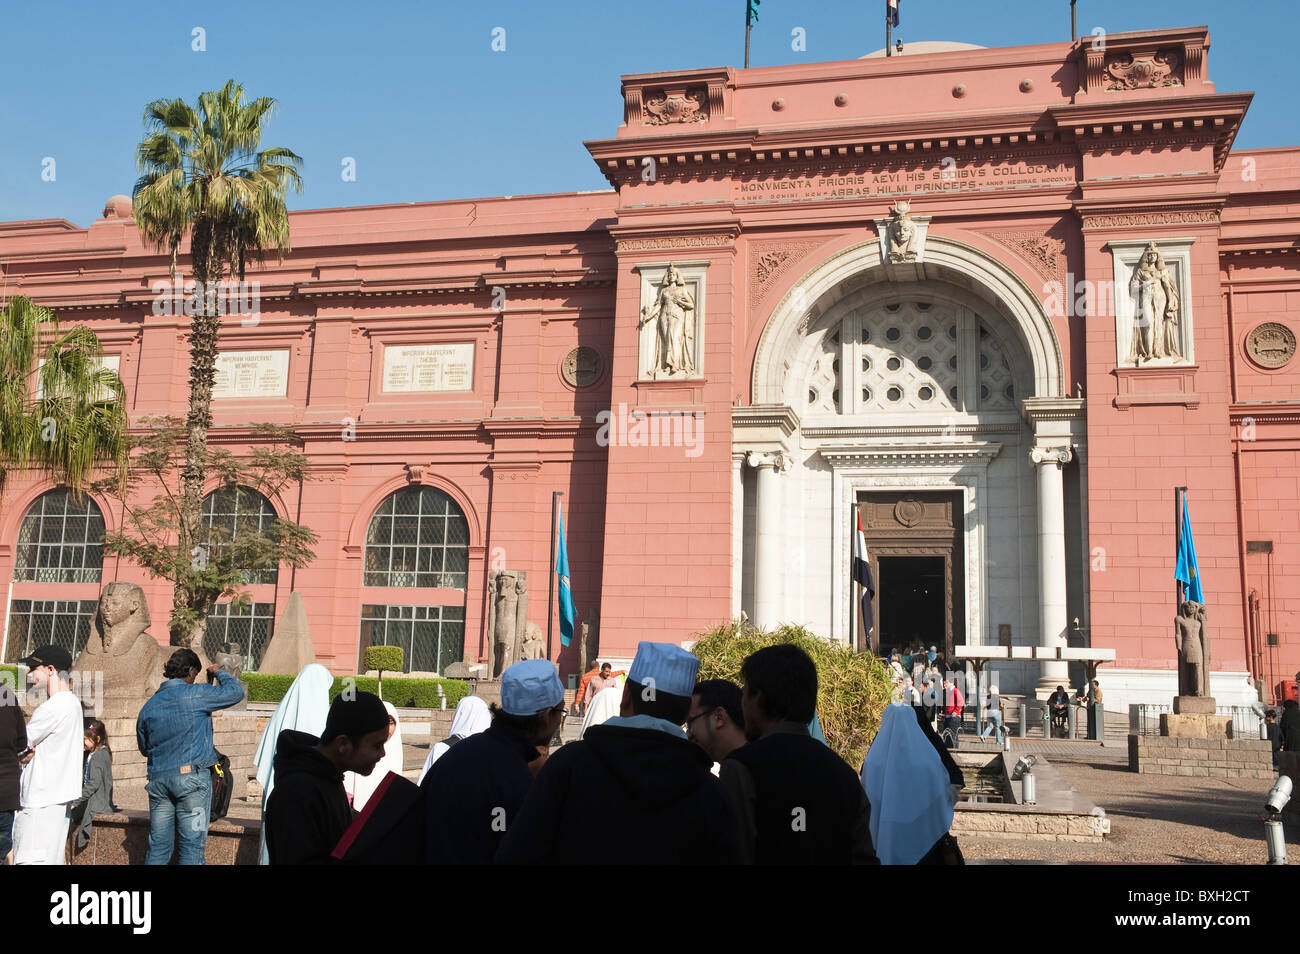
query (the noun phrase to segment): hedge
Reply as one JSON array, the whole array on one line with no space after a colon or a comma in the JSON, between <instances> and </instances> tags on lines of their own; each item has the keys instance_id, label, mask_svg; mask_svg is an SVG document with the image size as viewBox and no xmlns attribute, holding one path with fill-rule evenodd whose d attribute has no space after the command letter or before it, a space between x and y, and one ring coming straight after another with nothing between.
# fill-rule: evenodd
<instances>
[{"instance_id":1,"label":"hedge","mask_svg":"<svg viewBox=\"0 0 1300 954\"><path fill-rule=\"evenodd\" d=\"M0 665L0 683L18 689L26 688L20 679L20 671L18 667L10 665Z\"/></svg>"},{"instance_id":2,"label":"hedge","mask_svg":"<svg viewBox=\"0 0 1300 954\"><path fill-rule=\"evenodd\" d=\"M879 728L884 708L891 701L892 683L886 663L870 653L859 653L840 643L822 638L800 626L786 625L770 631L760 630L748 623L731 622L720 625L700 635L692 652L701 659L698 680L719 678L741 683L740 668L745 657L763 647L785 643L797 645L811 656L818 670L817 715L828 744L857 772L861 768L867 749Z\"/></svg>"},{"instance_id":3,"label":"hedge","mask_svg":"<svg viewBox=\"0 0 1300 954\"><path fill-rule=\"evenodd\" d=\"M391 676L385 679L385 700L400 708L440 708L437 686L442 686L449 710L471 691L468 682L456 679L410 678L398 676ZM279 703L296 677L292 675L245 673L240 676L247 686L249 701ZM350 684L357 690L377 694L377 677L335 677L330 693L331 702Z\"/></svg>"}]
</instances>

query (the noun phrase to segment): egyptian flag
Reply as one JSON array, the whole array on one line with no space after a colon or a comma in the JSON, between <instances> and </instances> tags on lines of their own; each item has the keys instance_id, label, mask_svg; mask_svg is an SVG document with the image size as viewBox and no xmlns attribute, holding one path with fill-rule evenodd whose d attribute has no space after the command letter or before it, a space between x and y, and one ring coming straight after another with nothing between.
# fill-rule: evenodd
<instances>
[{"instance_id":1,"label":"egyptian flag","mask_svg":"<svg viewBox=\"0 0 1300 954\"><path fill-rule=\"evenodd\" d=\"M887 8L887 18L892 26L897 27L899 24L899 0L886 0Z\"/></svg>"},{"instance_id":2,"label":"egyptian flag","mask_svg":"<svg viewBox=\"0 0 1300 954\"><path fill-rule=\"evenodd\" d=\"M861 597L864 634L869 637L874 627L872 601L875 591L875 587L864 537L860 516L855 507L856 527L853 539L852 579L864 589Z\"/></svg>"}]
</instances>

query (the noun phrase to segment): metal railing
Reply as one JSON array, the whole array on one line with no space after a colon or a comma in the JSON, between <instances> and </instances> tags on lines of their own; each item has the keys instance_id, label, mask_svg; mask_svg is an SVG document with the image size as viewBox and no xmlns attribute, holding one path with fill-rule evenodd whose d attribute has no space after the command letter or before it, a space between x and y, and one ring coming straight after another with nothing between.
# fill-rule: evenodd
<instances>
[{"instance_id":1,"label":"metal railing","mask_svg":"<svg viewBox=\"0 0 1300 954\"><path fill-rule=\"evenodd\" d=\"M1129 734L1156 736L1160 734L1160 715L1172 713L1172 704L1130 704L1129 709ZM1231 717L1233 737L1241 739L1260 739L1262 718L1252 708L1237 706L1217 706L1215 715Z\"/></svg>"}]
</instances>

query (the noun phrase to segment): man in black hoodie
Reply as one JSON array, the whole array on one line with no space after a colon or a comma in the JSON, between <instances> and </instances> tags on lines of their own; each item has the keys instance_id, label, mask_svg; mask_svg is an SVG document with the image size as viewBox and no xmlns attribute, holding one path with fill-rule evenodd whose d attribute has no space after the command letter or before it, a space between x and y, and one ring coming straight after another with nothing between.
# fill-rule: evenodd
<instances>
[{"instance_id":1,"label":"man in black hoodie","mask_svg":"<svg viewBox=\"0 0 1300 954\"><path fill-rule=\"evenodd\" d=\"M768 865L821 865L878 864L869 832L869 806L858 775L827 746L812 738L807 727L815 715L818 682L816 668L809 655L795 645L781 644L758 650L742 662L742 703L748 744L732 752L721 764L720 775L739 820L743 861Z\"/></svg>"},{"instance_id":2,"label":"man in black hoodie","mask_svg":"<svg viewBox=\"0 0 1300 954\"><path fill-rule=\"evenodd\" d=\"M331 705L321 738L291 729L280 732L274 761L275 785L265 810L264 821L269 859L271 865L329 864L331 853L355 817L343 787L343 772L351 771L368 776L383 756L389 728L389 715L378 697L369 693L341 694Z\"/></svg>"},{"instance_id":3,"label":"man in black hoodie","mask_svg":"<svg viewBox=\"0 0 1300 954\"><path fill-rule=\"evenodd\" d=\"M581 741L568 744L547 760L496 856L498 864L728 864L737 861L738 833L721 788L710 772L711 759L687 738L681 727L689 709L700 660L676 646L642 641L625 685L619 716L588 730ZM590 832L599 830L608 846L593 850Z\"/></svg>"}]
</instances>

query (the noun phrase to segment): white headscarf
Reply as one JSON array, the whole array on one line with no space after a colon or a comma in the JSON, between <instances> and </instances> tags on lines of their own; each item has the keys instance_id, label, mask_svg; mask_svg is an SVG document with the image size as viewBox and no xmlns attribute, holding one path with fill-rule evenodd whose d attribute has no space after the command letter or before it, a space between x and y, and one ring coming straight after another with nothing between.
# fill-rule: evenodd
<instances>
[{"instance_id":1,"label":"white headscarf","mask_svg":"<svg viewBox=\"0 0 1300 954\"><path fill-rule=\"evenodd\" d=\"M353 810L361 811L384 777L391 771L399 775L403 774L404 754L400 723L395 708L385 700L383 704L395 726L393 733L384 744L384 755L368 775L363 776L353 772L345 772L344 777L344 788L352 797Z\"/></svg>"},{"instance_id":2,"label":"white headscarf","mask_svg":"<svg viewBox=\"0 0 1300 954\"><path fill-rule=\"evenodd\" d=\"M488 705L482 698L476 695L470 695L461 699L456 708L449 731L447 736L462 739L485 731L491 724L491 717ZM419 780L421 784L435 762L451 748L443 740L433 745L423 767Z\"/></svg>"},{"instance_id":3,"label":"white headscarf","mask_svg":"<svg viewBox=\"0 0 1300 954\"><path fill-rule=\"evenodd\" d=\"M280 733L285 730L296 730L319 737L324 730L329 710L329 692L333 684L333 677L323 665L314 663L304 666L287 691L268 721L254 758L257 769L256 777L262 786L263 833L265 831L265 807L274 786L274 756ZM263 834L260 849L260 864L270 864Z\"/></svg>"},{"instance_id":4,"label":"white headscarf","mask_svg":"<svg viewBox=\"0 0 1300 954\"><path fill-rule=\"evenodd\" d=\"M890 704L884 710L881 727L866 756L861 774L870 805L870 830L875 851L883 864L915 865L952 826L953 814L949 776L939 756L919 725L912 705Z\"/></svg>"},{"instance_id":5,"label":"white headscarf","mask_svg":"<svg viewBox=\"0 0 1300 954\"><path fill-rule=\"evenodd\" d=\"M623 691L622 687L611 687L601 691L594 696L588 706L584 717L579 738L582 738L590 727L602 724L609 719L619 715Z\"/></svg>"}]
</instances>

